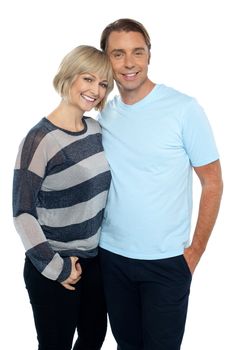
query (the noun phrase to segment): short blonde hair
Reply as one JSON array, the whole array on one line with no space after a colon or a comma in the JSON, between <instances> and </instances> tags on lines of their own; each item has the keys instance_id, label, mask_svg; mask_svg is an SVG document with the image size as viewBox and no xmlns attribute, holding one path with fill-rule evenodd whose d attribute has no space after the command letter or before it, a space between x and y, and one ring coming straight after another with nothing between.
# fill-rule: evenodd
<instances>
[{"instance_id":1,"label":"short blonde hair","mask_svg":"<svg viewBox=\"0 0 233 350\"><path fill-rule=\"evenodd\" d=\"M98 110L102 110L109 94L112 90L114 85L112 68L111 63L107 55L103 52L94 47L85 45L80 45L67 54L63 59L60 65L57 73L53 80L53 84L55 89L60 95L61 97L65 98L69 97L70 88L76 79L78 75L85 73L96 73L105 79L107 79L108 84L106 94L104 99L94 108Z\"/></svg>"}]
</instances>

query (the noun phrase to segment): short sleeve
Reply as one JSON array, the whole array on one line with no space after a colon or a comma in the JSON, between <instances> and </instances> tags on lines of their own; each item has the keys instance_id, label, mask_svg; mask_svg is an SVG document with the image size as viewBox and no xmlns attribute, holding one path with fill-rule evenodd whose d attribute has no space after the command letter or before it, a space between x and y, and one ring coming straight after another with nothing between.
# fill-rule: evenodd
<instances>
[{"instance_id":1,"label":"short sleeve","mask_svg":"<svg viewBox=\"0 0 233 350\"><path fill-rule=\"evenodd\" d=\"M183 125L183 141L185 149L189 157L192 166L202 166L210 163L218 159L219 157L218 151L216 145L211 127L206 115L202 107L194 99L189 103L184 112Z\"/></svg>"}]
</instances>

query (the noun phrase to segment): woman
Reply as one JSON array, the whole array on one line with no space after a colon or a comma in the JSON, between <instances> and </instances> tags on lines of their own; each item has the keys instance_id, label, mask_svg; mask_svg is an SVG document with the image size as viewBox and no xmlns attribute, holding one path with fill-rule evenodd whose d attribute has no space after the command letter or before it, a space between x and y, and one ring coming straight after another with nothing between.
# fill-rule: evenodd
<instances>
[{"instance_id":1,"label":"woman","mask_svg":"<svg viewBox=\"0 0 233 350\"><path fill-rule=\"evenodd\" d=\"M24 271L24 279L32 307L39 346L38 350L71 350L75 329L79 334L73 350L96 350L101 348L106 332L107 323L105 303L102 288L97 251L101 223L111 178L109 168L103 153L100 127L96 120L84 116L84 112L93 108L102 109L109 93L113 87L111 64L104 53L91 46L79 46L65 56L53 81L55 89L61 96L61 102L55 110L31 129L20 145L14 173L13 198L13 207L15 227L23 242L26 252Z\"/></svg>"}]
</instances>

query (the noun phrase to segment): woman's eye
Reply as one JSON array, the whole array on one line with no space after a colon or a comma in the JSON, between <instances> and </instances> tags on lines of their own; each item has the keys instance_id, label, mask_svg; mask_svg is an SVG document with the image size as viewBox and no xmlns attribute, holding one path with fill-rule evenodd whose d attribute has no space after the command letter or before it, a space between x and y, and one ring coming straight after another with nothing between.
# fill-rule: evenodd
<instances>
[{"instance_id":1,"label":"woman's eye","mask_svg":"<svg viewBox=\"0 0 233 350\"><path fill-rule=\"evenodd\" d=\"M87 77L84 77L84 80L88 82L92 82L92 79Z\"/></svg>"},{"instance_id":2,"label":"woman's eye","mask_svg":"<svg viewBox=\"0 0 233 350\"><path fill-rule=\"evenodd\" d=\"M106 89L107 89L108 85L107 83L101 83L100 86Z\"/></svg>"}]
</instances>

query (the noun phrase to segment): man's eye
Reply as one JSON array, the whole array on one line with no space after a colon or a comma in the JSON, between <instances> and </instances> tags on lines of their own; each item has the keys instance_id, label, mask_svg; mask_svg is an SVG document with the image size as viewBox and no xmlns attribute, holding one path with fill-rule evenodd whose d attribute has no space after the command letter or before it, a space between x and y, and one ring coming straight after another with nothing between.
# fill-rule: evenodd
<instances>
[{"instance_id":1,"label":"man's eye","mask_svg":"<svg viewBox=\"0 0 233 350\"><path fill-rule=\"evenodd\" d=\"M137 51L136 50L135 55L139 56L143 55L143 52L141 51Z\"/></svg>"},{"instance_id":2,"label":"man's eye","mask_svg":"<svg viewBox=\"0 0 233 350\"><path fill-rule=\"evenodd\" d=\"M124 55L121 53L114 53L113 57L114 55L114 58L120 58Z\"/></svg>"}]
</instances>

